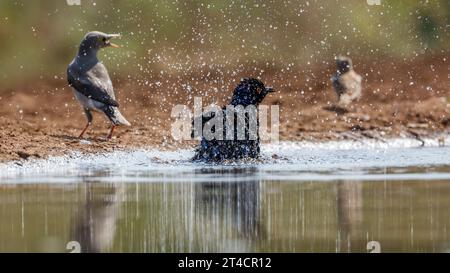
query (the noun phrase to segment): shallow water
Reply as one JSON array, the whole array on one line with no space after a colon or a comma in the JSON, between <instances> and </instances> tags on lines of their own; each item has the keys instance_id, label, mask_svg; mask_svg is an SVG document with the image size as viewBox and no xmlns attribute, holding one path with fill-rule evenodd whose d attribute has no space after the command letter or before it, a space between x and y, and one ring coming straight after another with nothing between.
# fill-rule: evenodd
<instances>
[{"instance_id":1,"label":"shallow water","mask_svg":"<svg viewBox=\"0 0 450 273\"><path fill-rule=\"evenodd\" d=\"M378 241L382 251L447 252L450 248L450 237L447 233L450 218L450 147L438 147L436 140L426 140L426 147L419 147L417 140L397 139L384 142L377 141L312 143L284 143L263 146L263 155L260 161L215 165L191 163L192 151L163 152L155 150L144 150L85 156L75 154L43 160L0 165L0 251L38 252L49 251L69 252L66 248L68 241L80 242L82 251L93 252L346 252L367 252L367 242Z\"/></svg>"}]
</instances>

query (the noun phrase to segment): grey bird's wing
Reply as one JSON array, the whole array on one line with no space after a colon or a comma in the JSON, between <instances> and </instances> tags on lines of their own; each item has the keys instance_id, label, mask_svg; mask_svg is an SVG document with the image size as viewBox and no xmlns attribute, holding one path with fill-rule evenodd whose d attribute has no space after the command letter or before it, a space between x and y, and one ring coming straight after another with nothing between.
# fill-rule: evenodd
<instances>
[{"instance_id":1,"label":"grey bird's wing","mask_svg":"<svg viewBox=\"0 0 450 273\"><path fill-rule=\"evenodd\" d=\"M114 93L111 82L108 75L106 70L102 64L98 64L85 74L80 75L73 70L69 67L67 72L68 76L68 84L72 87L78 92L91 99L102 103L108 106L120 107L118 103L115 99Z\"/></svg>"}]
</instances>

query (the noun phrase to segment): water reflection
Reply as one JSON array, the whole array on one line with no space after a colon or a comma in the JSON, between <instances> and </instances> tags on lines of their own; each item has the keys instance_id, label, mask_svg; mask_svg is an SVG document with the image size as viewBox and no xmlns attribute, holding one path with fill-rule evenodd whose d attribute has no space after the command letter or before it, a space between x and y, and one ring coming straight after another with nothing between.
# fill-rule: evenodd
<instances>
[{"instance_id":1,"label":"water reflection","mask_svg":"<svg viewBox=\"0 0 450 273\"><path fill-rule=\"evenodd\" d=\"M204 177L224 177L223 182L171 182L162 180L158 183L96 183L92 177L70 184L40 184L0 185L0 251L38 252L49 251L67 252L66 245L68 241L79 241L83 252L328 252L365 252L368 241L379 241L383 252L400 251L439 252L448 251L450 239L446 228L450 225L450 181L384 181L378 182L346 180L329 182L268 181L260 178L260 171L256 168L232 169L205 169L197 170L196 175ZM235 182L235 176L248 178L241 182Z\"/></svg>"},{"instance_id":2,"label":"water reflection","mask_svg":"<svg viewBox=\"0 0 450 273\"><path fill-rule=\"evenodd\" d=\"M81 252L91 253L98 252L111 252L116 232L116 226L121 210L121 204L123 201L125 189L124 184L108 184L100 187L94 183L87 183L84 188L84 192L82 193L78 202L78 210L71 226L73 227L72 234L73 241L79 242L81 248Z\"/></svg>"},{"instance_id":3,"label":"water reflection","mask_svg":"<svg viewBox=\"0 0 450 273\"><path fill-rule=\"evenodd\" d=\"M352 240L355 234L354 233L361 230L361 226L363 217L362 210L363 202L362 189L363 181L339 181L337 184L337 223L339 231L339 236L337 241L338 245L337 249L341 252L351 252L352 248Z\"/></svg>"},{"instance_id":4,"label":"water reflection","mask_svg":"<svg viewBox=\"0 0 450 273\"><path fill-rule=\"evenodd\" d=\"M263 235L261 232L262 228L260 213L261 206L260 201L260 183L262 182L257 179L243 182L201 183L196 183L194 187L195 197L195 212L203 216L211 222L210 225L216 223L225 222L230 232L236 236L217 249L219 251L227 252L234 251L243 252L252 250L252 242L256 239L262 239ZM214 169L200 169L197 174L206 175L238 175L242 176L244 174L253 175L257 172L257 168L244 168L225 171ZM215 230L222 232L219 228Z\"/></svg>"}]
</instances>

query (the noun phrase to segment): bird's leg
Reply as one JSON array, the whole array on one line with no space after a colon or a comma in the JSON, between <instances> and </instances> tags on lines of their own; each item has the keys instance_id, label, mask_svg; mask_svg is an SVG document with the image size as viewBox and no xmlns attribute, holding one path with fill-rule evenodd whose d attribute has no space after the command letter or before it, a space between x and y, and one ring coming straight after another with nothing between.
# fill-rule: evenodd
<instances>
[{"instance_id":1,"label":"bird's leg","mask_svg":"<svg viewBox=\"0 0 450 273\"><path fill-rule=\"evenodd\" d=\"M84 129L82 131L80 135L79 134L79 138L83 138L84 135L88 128L91 124L91 122L88 122Z\"/></svg>"},{"instance_id":2,"label":"bird's leg","mask_svg":"<svg viewBox=\"0 0 450 273\"><path fill-rule=\"evenodd\" d=\"M107 137L107 140L110 140L112 137L114 130L116 127L115 125L112 125L110 132Z\"/></svg>"},{"instance_id":3,"label":"bird's leg","mask_svg":"<svg viewBox=\"0 0 450 273\"><path fill-rule=\"evenodd\" d=\"M84 111L88 121L86 126L81 133L79 137L80 138L82 138L84 134L87 130L90 125L92 124L93 118L92 114L89 109L85 108L84 107Z\"/></svg>"}]
</instances>

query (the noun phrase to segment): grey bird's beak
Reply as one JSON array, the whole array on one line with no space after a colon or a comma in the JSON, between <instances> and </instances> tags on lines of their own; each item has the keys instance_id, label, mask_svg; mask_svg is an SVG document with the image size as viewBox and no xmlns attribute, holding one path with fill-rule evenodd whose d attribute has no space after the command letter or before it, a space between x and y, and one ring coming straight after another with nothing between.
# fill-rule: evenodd
<instances>
[{"instance_id":1,"label":"grey bird's beak","mask_svg":"<svg viewBox=\"0 0 450 273\"><path fill-rule=\"evenodd\" d=\"M122 36L119 34L108 34L107 39L108 37L108 45L115 48L119 48L122 47L114 43L111 43L109 40L116 38L120 38Z\"/></svg>"}]
</instances>

